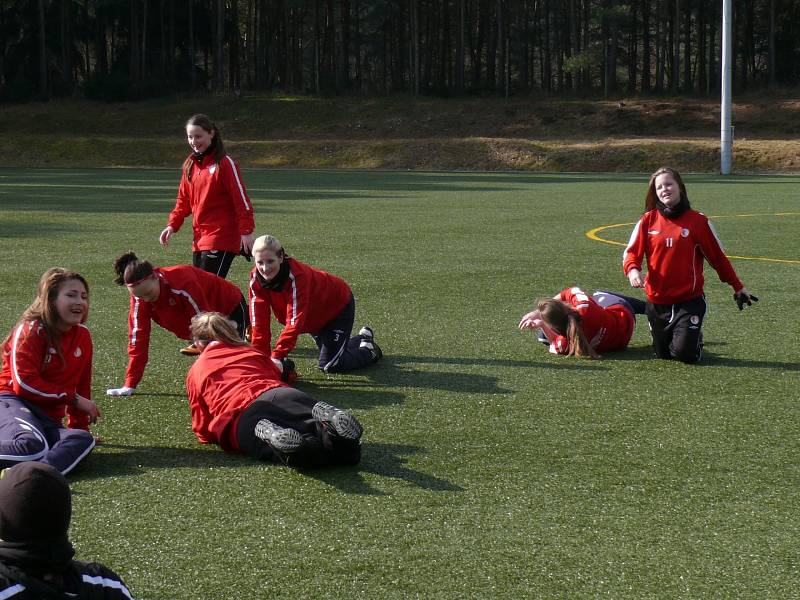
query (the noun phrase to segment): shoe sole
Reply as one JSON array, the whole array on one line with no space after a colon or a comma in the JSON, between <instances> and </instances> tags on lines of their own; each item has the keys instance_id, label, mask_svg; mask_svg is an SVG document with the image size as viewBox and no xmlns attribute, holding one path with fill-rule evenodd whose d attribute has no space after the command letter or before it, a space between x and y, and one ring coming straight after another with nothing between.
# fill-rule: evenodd
<instances>
[{"instance_id":1,"label":"shoe sole","mask_svg":"<svg viewBox=\"0 0 800 600\"><path fill-rule=\"evenodd\" d=\"M256 435L261 439L268 442L275 450L285 453L291 453L296 451L302 446L302 437L298 431L290 428L282 428L274 424L260 428L260 421L256 428ZM261 428L261 435L258 434Z\"/></svg>"},{"instance_id":2,"label":"shoe sole","mask_svg":"<svg viewBox=\"0 0 800 600\"><path fill-rule=\"evenodd\" d=\"M360 439L363 433L363 428L355 416L345 411L332 406L323 402L318 402L312 409L312 417L321 422L329 423L336 434L345 439L356 440Z\"/></svg>"}]
</instances>

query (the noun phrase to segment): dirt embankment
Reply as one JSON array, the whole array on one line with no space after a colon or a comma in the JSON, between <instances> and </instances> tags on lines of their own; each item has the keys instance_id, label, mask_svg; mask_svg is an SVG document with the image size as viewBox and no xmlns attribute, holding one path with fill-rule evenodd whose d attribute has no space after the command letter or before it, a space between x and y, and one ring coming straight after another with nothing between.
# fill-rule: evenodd
<instances>
[{"instance_id":1,"label":"dirt embankment","mask_svg":"<svg viewBox=\"0 0 800 600\"><path fill-rule=\"evenodd\" d=\"M719 169L719 104L717 100L640 98L606 101L576 99L532 98L435 99L404 97L376 98L331 98L248 96L241 98L211 96L119 104L105 104L74 100L0 107L0 131L9 150L7 165L77 167L131 166L174 167L187 153L181 125L191 113L206 112L222 126L227 146L244 167L561 171L651 171L655 165L669 164L686 171L713 172ZM734 106L734 166L738 172L800 172L800 101L789 96L740 100Z\"/></svg>"}]
</instances>

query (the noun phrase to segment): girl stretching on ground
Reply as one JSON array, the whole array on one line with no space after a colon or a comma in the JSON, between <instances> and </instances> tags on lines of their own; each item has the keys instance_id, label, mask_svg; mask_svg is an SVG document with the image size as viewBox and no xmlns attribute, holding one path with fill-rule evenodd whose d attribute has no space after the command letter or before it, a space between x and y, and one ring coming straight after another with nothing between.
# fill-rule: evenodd
<instances>
[{"instance_id":1,"label":"girl stretching on ground","mask_svg":"<svg viewBox=\"0 0 800 600\"><path fill-rule=\"evenodd\" d=\"M248 322L246 303L239 288L228 281L195 267L187 265L154 268L148 261L140 261L134 253L130 252L119 257L115 262L116 284L126 286L130 294L128 360L124 387L106 390L109 396L130 396L141 380L148 360L151 325L151 320L183 340L191 340L190 323L193 316L206 311L222 312L235 322L239 332L243 334ZM182 354L197 355L200 351L193 344L181 350Z\"/></svg>"},{"instance_id":2,"label":"girl stretching on ground","mask_svg":"<svg viewBox=\"0 0 800 600\"><path fill-rule=\"evenodd\" d=\"M523 316L519 324L520 329L541 329L539 340L548 345L551 353L561 355L572 355L599 359L600 353L625 349L632 337L636 314L644 314L644 302L638 299L609 292L596 292L590 296L578 287L564 289L553 298L539 301L535 310Z\"/></svg>"},{"instance_id":3,"label":"girl stretching on ground","mask_svg":"<svg viewBox=\"0 0 800 600\"><path fill-rule=\"evenodd\" d=\"M201 443L218 443L224 451L244 453L256 459L281 463L294 467L309 468L338 464L356 465L360 460L362 427L353 415L331 405L313 399L306 394L281 382L279 370L268 357L243 340L227 318L218 313L206 313L193 317L191 327L195 343L203 351L187 373L186 386L192 417L192 429Z\"/></svg>"},{"instance_id":4,"label":"girl stretching on ground","mask_svg":"<svg viewBox=\"0 0 800 600\"><path fill-rule=\"evenodd\" d=\"M295 348L298 336L303 333L311 333L320 351L317 366L326 373L344 372L370 365L381 359L383 353L374 339L373 329L364 325L356 336L350 337L354 321L355 301L349 286L342 279L289 257L278 240L269 234L256 239L253 248L254 266L250 278L250 316L253 345L271 357L281 371L292 366L286 360L289 353ZM270 325L271 312L284 328L272 349Z\"/></svg>"}]
</instances>

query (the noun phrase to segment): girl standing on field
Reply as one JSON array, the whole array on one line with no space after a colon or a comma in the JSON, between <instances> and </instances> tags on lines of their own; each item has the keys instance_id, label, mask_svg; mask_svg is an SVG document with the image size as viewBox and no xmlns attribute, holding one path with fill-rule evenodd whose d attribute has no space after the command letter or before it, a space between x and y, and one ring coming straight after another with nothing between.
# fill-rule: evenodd
<instances>
[{"instance_id":1,"label":"girl standing on field","mask_svg":"<svg viewBox=\"0 0 800 600\"><path fill-rule=\"evenodd\" d=\"M250 317L253 346L272 358L287 380L291 381L293 376L283 370L291 371L294 365L286 357L295 348L298 336L303 333L311 334L320 350L318 367L326 373L343 372L367 366L376 362L382 357L382 351L375 342L373 330L365 325L355 337L350 337L354 321L355 301L349 286L342 279L289 257L278 240L269 234L256 239L253 248L254 266L250 278ZM272 349L271 344L270 320L272 313L284 328Z\"/></svg>"},{"instance_id":2,"label":"girl standing on field","mask_svg":"<svg viewBox=\"0 0 800 600\"><path fill-rule=\"evenodd\" d=\"M166 247L171 237L178 232L186 217L191 214L193 218L193 265L221 277L226 277L233 259L239 253L249 258L252 249L254 224L253 208L244 186L238 166L225 150L221 134L218 128L206 115L196 114L188 120L185 126L188 142L193 152L184 161L176 204L169 216L167 227L161 232L159 240L162 246Z\"/></svg>"},{"instance_id":3,"label":"girl standing on field","mask_svg":"<svg viewBox=\"0 0 800 600\"><path fill-rule=\"evenodd\" d=\"M540 341L548 345L550 353L561 355L572 355L582 357L599 358L601 353L626 349L632 336L635 322L635 314L644 314L645 304L642 300L599 290L590 296L577 286L563 290L553 298L539 301L535 310L524 315L519 324L520 329L540 329Z\"/></svg>"},{"instance_id":4,"label":"girl standing on field","mask_svg":"<svg viewBox=\"0 0 800 600\"><path fill-rule=\"evenodd\" d=\"M152 320L183 340L191 340L190 325L192 317L202 312L215 311L225 314L234 322L241 336L248 324L247 305L239 288L226 280L195 267L187 265L154 268L148 261L140 261L132 251L118 257L114 265L117 276L114 283L126 286L130 294L128 354L129 358L124 386L107 390L109 396L131 396L141 380L149 357L149 345ZM182 354L197 355L201 351L193 344L181 350Z\"/></svg>"},{"instance_id":5,"label":"girl standing on field","mask_svg":"<svg viewBox=\"0 0 800 600\"><path fill-rule=\"evenodd\" d=\"M757 300L743 285L725 254L716 232L706 216L691 209L685 186L678 171L664 166L651 175L645 202L645 212L635 226L623 255L623 269L632 287L644 287L647 297L646 312L650 326L655 352L659 358L680 360L685 363L697 363L702 353L702 324L707 309L704 294L703 260L707 260L717 272L720 280L731 285L739 310ZM647 277L641 274L643 258L647 258Z\"/></svg>"},{"instance_id":6,"label":"girl standing on field","mask_svg":"<svg viewBox=\"0 0 800 600\"><path fill-rule=\"evenodd\" d=\"M192 428L200 443L218 443L225 451L243 453L257 459L303 468L311 468L337 464L353 465L360 461L362 426L353 415L334 406L313 399L308 395L281 382L281 375L276 366L268 357L243 340L226 317L218 313L205 313L192 318L191 330L195 343L203 351L187 373L186 386L192 417Z\"/></svg>"},{"instance_id":7,"label":"girl standing on field","mask_svg":"<svg viewBox=\"0 0 800 600\"><path fill-rule=\"evenodd\" d=\"M0 469L20 462L37 461L48 464L64 474L72 470L95 447L95 439L87 429L100 415L100 410L91 399L91 386L93 347L91 335L85 324L88 316L89 302L88 284L80 274L61 268L51 268L42 275L35 300L24 312L2 345L2 368L0 372ZM62 424L65 416L69 418L66 427Z\"/></svg>"}]
</instances>

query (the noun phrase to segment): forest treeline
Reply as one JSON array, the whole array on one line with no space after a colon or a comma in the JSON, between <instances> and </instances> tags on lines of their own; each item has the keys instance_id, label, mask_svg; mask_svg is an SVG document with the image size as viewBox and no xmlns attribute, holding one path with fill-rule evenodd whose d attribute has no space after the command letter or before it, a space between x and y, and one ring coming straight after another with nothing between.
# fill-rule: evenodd
<instances>
[{"instance_id":1,"label":"forest treeline","mask_svg":"<svg viewBox=\"0 0 800 600\"><path fill-rule=\"evenodd\" d=\"M722 0L341 0L0 0L0 100L13 102L75 95L112 101L136 99L198 89L239 94L246 91L321 94L383 94L399 92L439 95L484 94L510 95L523 92L576 93L610 96L641 93L715 94L720 78ZM734 87L739 90L778 85L791 86L800 82L800 0L734 0Z\"/></svg>"}]
</instances>

